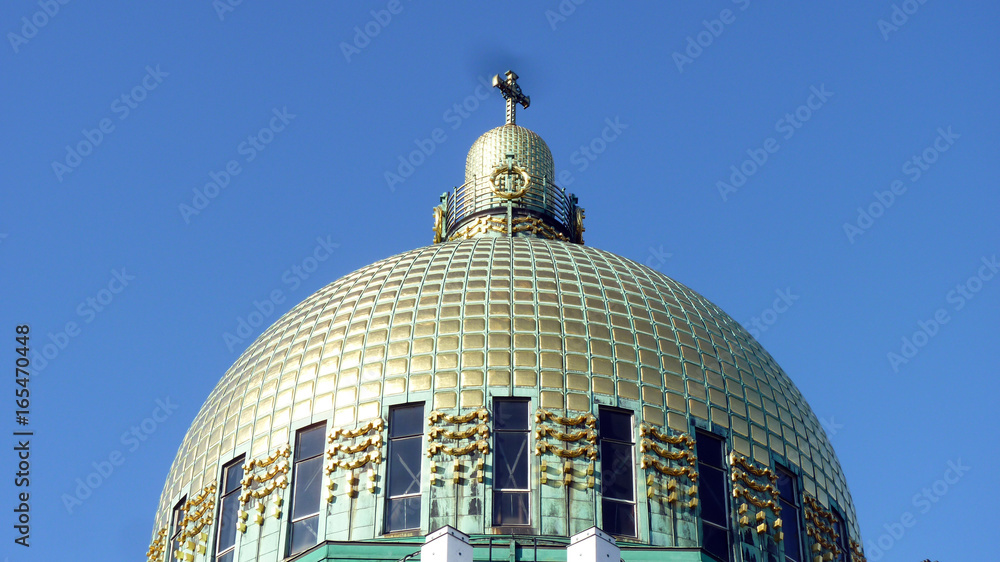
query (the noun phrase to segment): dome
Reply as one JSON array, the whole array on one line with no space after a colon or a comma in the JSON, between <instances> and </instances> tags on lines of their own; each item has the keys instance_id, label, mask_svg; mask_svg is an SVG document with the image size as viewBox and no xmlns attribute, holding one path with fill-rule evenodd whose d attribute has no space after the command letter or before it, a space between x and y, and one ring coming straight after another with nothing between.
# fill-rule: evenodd
<instances>
[{"instance_id":1,"label":"dome","mask_svg":"<svg viewBox=\"0 0 1000 562\"><path fill-rule=\"evenodd\" d=\"M424 247L380 261L334 281L288 312L254 342L225 374L195 418L167 478L157 515L157 528L167 528L173 503L214 486L223 464L239 456L266 458L287 449L297 428L326 420L331 428L353 429L385 417L389 405L425 401L428 410L461 414L487 407L491 396L519 395L536 397L539 408L567 416L590 413L603 404L635 411L636 424L686 434L694 425L722 428L736 454L767 467L775 458L801 472L804 492L826 507L839 506L855 538L859 536L853 508L841 468L821 425L796 387L766 351L732 318L691 289L645 266L607 252L571 243L525 238L482 238ZM326 529L326 536L351 536L353 540L375 539L380 535L367 510L357 512L366 523L349 531L337 517L349 502L334 504ZM430 515L428 531L456 521L454 511ZM553 526L567 532L565 513L553 517ZM651 535L643 540L655 545L664 535Z\"/></svg>"},{"instance_id":2,"label":"dome","mask_svg":"<svg viewBox=\"0 0 1000 562\"><path fill-rule=\"evenodd\" d=\"M551 151L543 139L533 131L515 124L506 124L486 132L474 142L467 155L465 174L465 181L469 182L481 177L489 177L496 167L503 165L507 154L514 154L521 166L531 175L553 181L555 172Z\"/></svg>"},{"instance_id":3,"label":"dome","mask_svg":"<svg viewBox=\"0 0 1000 562\"><path fill-rule=\"evenodd\" d=\"M661 273L620 256L582 245L584 213L575 196L554 185L552 152L537 134L515 124L516 105L530 106L512 71L493 79L507 101L507 123L479 137L468 154L464 184L444 194L434 212L434 244L385 259L336 280L297 305L263 333L224 375L196 416L179 449L161 496L148 562L208 562L306 560L399 561L412 559L418 544L424 560L453 562L439 552L455 547L463 560L519 559L530 545L535 560L566 560L603 541L601 560L742 560L810 559L864 562L856 516L840 464L816 416L787 375L745 329L707 299Z\"/></svg>"}]
</instances>

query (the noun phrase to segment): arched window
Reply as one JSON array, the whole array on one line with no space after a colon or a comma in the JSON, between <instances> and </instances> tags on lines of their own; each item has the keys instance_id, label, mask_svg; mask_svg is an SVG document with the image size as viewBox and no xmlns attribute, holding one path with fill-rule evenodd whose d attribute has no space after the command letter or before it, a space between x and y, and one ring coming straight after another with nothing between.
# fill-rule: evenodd
<instances>
[{"instance_id":1,"label":"arched window","mask_svg":"<svg viewBox=\"0 0 1000 562\"><path fill-rule=\"evenodd\" d=\"M721 561L728 562L732 561L731 513L729 505L729 489L727 481L727 471L725 465L724 442L722 438L704 431L696 431L696 445L702 528L702 546L705 551Z\"/></svg>"},{"instance_id":2,"label":"arched window","mask_svg":"<svg viewBox=\"0 0 1000 562\"><path fill-rule=\"evenodd\" d=\"M320 500L322 484L323 458L325 435L325 423L301 430L297 433L295 446L292 485L291 522L289 554L294 555L318 543Z\"/></svg>"},{"instance_id":3,"label":"arched window","mask_svg":"<svg viewBox=\"0 0 1000 562\"><path fill-rule=\"evenodd\" d=\"M493 526L530 525L530 490L528 480L530 452L528 451L529 403L527 399L506 398L494 400L493 501Z\"/></svg>"},{"instance_id":4,"label":"arched window","mask_svg":"<svg viewBox=\"0 0 1000 562\"><path fill-rule=\"evenodd\" d=\"M385 527L386 532L420 529L421 503L421 477L423 421L424 403L397 406L390 409L388 430L389 431L387 489Z\"/></svg>"},{"instance_id":5,"label":"arched window","mask_svg":"<svg viewBox=\"0 0 1000 562\"><path fill-rule=\"evenodd\" d=\"M600 453L601 463L602 530L608 534L633 537L637 536L634 467L634 437L633 416L631 412L603 407L599 411Z\"/></svg>"},{"instance_id":6,"label":"arched window","mask_svg":"<svg viewBox=\"0 0 1000 562\"><path fill-rule=\"evenodd\" d=\"M220 490L220 504L217 521L216 562L230 562L234 561L238 521L237 516L239 505L239 494L243 477L243 456L223 468Z\"/></svg>"}]
</instances>

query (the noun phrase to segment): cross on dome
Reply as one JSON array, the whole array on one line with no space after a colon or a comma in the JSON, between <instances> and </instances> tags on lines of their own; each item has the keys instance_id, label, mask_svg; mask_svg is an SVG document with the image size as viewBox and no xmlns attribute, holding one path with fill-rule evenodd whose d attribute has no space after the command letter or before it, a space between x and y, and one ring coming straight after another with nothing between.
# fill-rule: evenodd
<instances>
[{"instance_id":1,"label":"cross on dome","mask_svg":"<svg viewBox=\"0 0 1000 562\"><path fill-rule=\"evenodd\" d=\"M530 103L530 97L523 94L520 87L516 82L518 77L513 71L509 70L505 73L506 80L502 79L499 74L493 77L493 86L499 89L506 101L506 125L515 124L516 118L516 106L519 102L525 109L529 107Z\"/></svg>"}]
</instances>

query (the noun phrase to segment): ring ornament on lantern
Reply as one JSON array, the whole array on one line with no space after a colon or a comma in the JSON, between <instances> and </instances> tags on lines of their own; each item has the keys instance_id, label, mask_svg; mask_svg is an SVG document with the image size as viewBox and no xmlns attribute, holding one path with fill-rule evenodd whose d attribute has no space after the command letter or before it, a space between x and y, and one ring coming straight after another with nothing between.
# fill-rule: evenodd
<instances>
[{"instance_id":1,"label":"ring ornament on lantern","mask_svg":"<svg viewBox=\"0 0 1000 562\"><path fill-rule=\"evenodd\" d=\"M518 166L510 165L504 165L495 168L489 179L491 191L498 196L504 199L511 200L522 197L528 190L531 186L531 177L526 170ZM520 176L523 184L521 188L514 191L503 191L497 184L497 178L502 174L510 174L512 173Z\"/></svg>"}]
</instances>

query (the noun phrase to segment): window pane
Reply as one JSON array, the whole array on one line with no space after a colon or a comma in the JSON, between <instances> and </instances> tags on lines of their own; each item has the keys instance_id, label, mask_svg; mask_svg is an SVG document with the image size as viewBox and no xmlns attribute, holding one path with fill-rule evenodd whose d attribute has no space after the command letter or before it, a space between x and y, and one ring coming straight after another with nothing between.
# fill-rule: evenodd
<instances>
[{"instance_id":1,"label":"window pane","mask_svg":"<svg viewBox=\"0 0 1000 562\"><path fill-rule=\"evenodd\" d=\"M409 494L420 494L421 466L421 437L409 437L402 439L391 439L390 448L388 492L391 497Z\"/></svg>"},{"instance_id":2,"label":"window pane","mask_svg":"<svg viewBox=\"0 0 1000 562\"><path fill-rule=\"evenodd\" d=\"M703 545L705 551L719 559L726 561L732 560L729 550L728 533L725 529L709 524L703 524Z\"/></svg>"},{"instance_id":3,"label":"window pane","mask_svg":"<svg viewBox=\"0 0 1000 562\"><path fill-rule=\"evenodd\" d=\"M304 520L298 521L292 524L291 533L291 549L290 554L293 555L303 551L318 543L318 515Z\"/></svg>"},{"instance_id":4,"label":"window pane","mask_svg":"<svg viewBox=\"0 0 1000 562\"><path fill-rule=\"evenodd\" d=\"M528 400L496 400L494 403L494 415L495 429L500 430L528 430Z\"/></svg>"},{"instance_id":5,"label":"window pane","mask_svg":"<svg viewBox=\"0 0 1000 562\"><path fill-rule=\"evenodd\" d=\"M234 546L235 542L237 525L237 514L239 503L239 498L237 494L232 494L225 497L222 501L221 510L219 516L219 530L217 551L222 552Z\"/></svg>"},{"instance_id":6,"label":"window pane","mask_svg":"<svg viewBox=\"0 0 1000 562\"><path fill-rule=\"evenodd\" d=\"M725 476L722 471L709 467L703 467L700 473L702 482L699 487L702 519L724 527L728 527L729 517L726 507L727 498Z\"/></svg>"},{"instance_id":7,"label":"window pane","mask_svg":"<svg viewBox=\"0 0 1000 562\"><path fill-rule=\"evenodd\" d=\"M390 414L389 431L390 437L399 437L417 435L421 435L423 428L423 404L403 407L395 407L391 409Z\"/></svg>"},{"instance_id":8,"label":"window pane","mask_svg":"<svg viewBox=\"0 0 1000 562\"><path fill-rule=\"evenodd\" d=\"M636 536L635 514L634 505L630 503L620 502L606 499L602 501L603 519L602 531L613 535L630 536Z\"/></svg>"},{"instance_id":9,"label":"window pane","mask_svg":"<svg viewBox=\"0 0 1000 562\"><path fill-rule=\"evenodd\" d=\"M599 413L600 415L600 435L602 439L611 439L633 443L632 415L627 413L602 408Z\"/></svg>"},{"instance_id":10,"label":"window pane","mask_svg":"<svg viewBox=\"0 0 1000 562\"><path fill-rule=\"evenodd\" d=\"M702 432L698 432L696 442L696 450L699 462L712 466L720 468L724 468L722 449L722 440Z\"/></svg>"},{"instance_id":11,"label":"window pane","mask_svg":"<svg viewBox=\"0 0 1000 562\"><path fill-rule=\"evenodd\" d=\"M786 471L778 469L778 474L777 487L781 497L791 502L795 503L796 494L795 493L795 477Z\"/></svg>"},{"instance_id":12,"label":"window pane","mask_svg":"<svg viewBox=\"0 0 1000 562\"><path fill-rule=\"evenodd\" d=\"M234 491L240 487L243 476L243 465L242 460L234 463L226 469L225 480L225 484L223 492L224 495Z\"/></svg>"},{"instance_id":13,"label":"window pane","mask_svg":"<svg viewBox=\"0 0 1000 562\"><path fill-rule=\"evenodd\" d=\"M390 499L388 503L389 518L388 531L395 531L411 529L418 529L420 526L420 507L421 496L396 499Z\"/></svg>"},{"instance_id":14,"label":"window pane","mask_svg":"<svg viewBox=\"0 0 1000 562\"><path fill-rule=\"evenodd\" d=\"M234 560L235 550L231 550L225 554L221 556L217 557L217 562L233 562Z\"/></svg>"},{"instance_id":15,"label":"window pane","mask_svg":"<svg viewBox=\"0 0 1000 562\"><path fill-rule=\"evenodd\" d=\"M299 432L297 436L297 441L295 455L296 460L306 459L321 454L324 448L325 428L323 425L315 428Z\"/></svg>"},{"instance_id":16,"label":"window pane","mask_svg":"<svg viewBox=\"0 0 1000 562\"><path fill-rule=\"evenodd\" d=\"M292 509L292 518L294 519L316 513L319 509L320 495L322 480L320 476L322 471L323 457L317 457L309 460L296 463L294 478L294 495Z\"/></svg>"},{"instance_id":17,"label":"window pane","mask_svg":"<svg viewBox=\"0 0 1000 562\"><path fill-rule=\"evenodd\" d=\"M528 510L528 492L512 492L494 491L493 517L494 525L528 525L530 522Z\"/></svg>"},{"instance_id":18,"label":"window pane","mask_svg":"<svg viewBox=\"0 0 1000 562\"><path fill-rule=\"evenodd\" d=\"M604 497L631 501L634 496L632 446L614 442L602 441L601 448L601 466L602 470L601 479L602 486L601 492Z\"/></svg>"},{"instance_id":19,"label":"window pane","mask_svg":"<svg viewBox=\"0 0 1000 562\"><path fill-rule=\"evenodd\" d=\"M784 534L785 561L798 562L802 560L801 555L801 540L799 526L799 512L797 508L783 499L781 502L782 511L781 512Z\"/></svg>"},{"instance_id":20,"label":"window pane","mask_svg":"<svg viewBox=\"0 0 1000 562\"><path fill-rule=\"evenodd\" d=\"M526 432L512 432L510 433L495 433L496 448L494 466L494 489L528 489L528 437Z\"/></svg>"}]
</instances>

